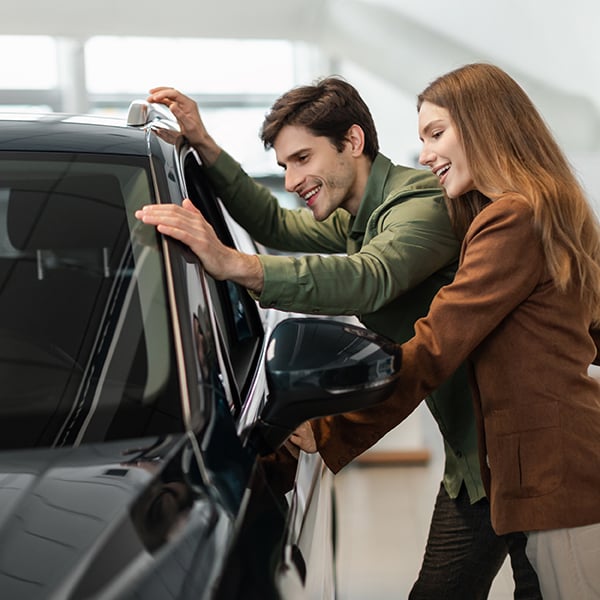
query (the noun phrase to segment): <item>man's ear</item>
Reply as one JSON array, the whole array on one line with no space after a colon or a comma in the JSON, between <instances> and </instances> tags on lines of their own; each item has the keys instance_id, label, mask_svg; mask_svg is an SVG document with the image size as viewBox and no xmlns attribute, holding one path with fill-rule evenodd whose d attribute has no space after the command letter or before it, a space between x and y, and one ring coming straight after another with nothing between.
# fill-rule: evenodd
<instances>
[{"instance_id":1,"label":"man's ear","mask_svg":"<svg viewBox=\"0 0 600 600\"><path fill-rule=\"evenodd\" d=\"M346 139L351 146L353 156L357 157L363 154L364 148L364 141L365 135L363 130L358 124L353 124L348 130L346 135Z\"/></svg>"}]
</instances>

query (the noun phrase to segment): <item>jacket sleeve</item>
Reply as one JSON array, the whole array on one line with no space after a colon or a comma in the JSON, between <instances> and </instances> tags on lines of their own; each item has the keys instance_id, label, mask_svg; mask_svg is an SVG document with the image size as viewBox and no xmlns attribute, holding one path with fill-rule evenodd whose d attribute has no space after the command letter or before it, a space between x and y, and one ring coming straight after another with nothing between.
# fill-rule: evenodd
<instances>
[{"instance_id":1,"label":"jacket sleeve","mask_svg":"<svg viewBox=\"0 0 600 600\"><path fill-rule=\"evenodd\" d=\"M456 260L460 245L454 234L444 205L439 200L439 189L416 190L414 194L407 194L378 214L376 234L354 254L346 255L349 218L347 211L339 210L322 222L317 222L308 209L289 210L283 208L267 189L256 184L229 155L222 152L215 164L207 170L231 216L247 230L254 239L271 248L310 254L299 256L259 255L264 274L264 288L258 299L262 306L303 313L333 315L359 315L374 312Z\"/></svg>"},{"instance_id":2,"label":"jacket sleeve","mask_svg":"<svg viewBox=\"0 0 600 600\"><path fill-rule=\"evenodd\" d=\"M501 322L510 313L530 295L542 276L544 263L541 246L533 229L531 212L523 201L507 199L489 206L475 220L466 236L463 259L453 283L441 289L432 302L428 315L415 323L415 337L402 345L402 363L400 376L394 394L381 404L371 409L314 420L312 424L319 450L327 465L335 472L371 446L408 416L422 400L448 378L458 367Z\"/></svg>"},{"instance_id":3,"label":"jacket sleeve","mask_svg":"<svg viewBox=\"0 0 600 600\"><path fill-rule=\"evenodd\" d=\"M336 315L360 315L374 312L445 267L456 261L460 245L451 228L445 207L432 196L410 199L393 205L379 216L378 232L354 254L341 256L308 255L295 257L259 256L264 272L264 288L259 300L263 306L308 313Z\"/></svg>"}]
</instances>

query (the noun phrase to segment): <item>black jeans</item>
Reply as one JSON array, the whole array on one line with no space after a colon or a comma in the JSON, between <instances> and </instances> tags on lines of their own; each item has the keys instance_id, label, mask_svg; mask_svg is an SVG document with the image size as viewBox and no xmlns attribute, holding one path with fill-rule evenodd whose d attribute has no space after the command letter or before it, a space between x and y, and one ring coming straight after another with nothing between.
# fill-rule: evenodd
<instances>
[{"instance_id":1,"label":"black jeans","mask_svg":"<svg viewBox=\"0 0 600 600\"><path fill-rule=\"evenodd\" d=\"M537 577L525 554L526 536L520 533L497 536L491 526L489 502L486 498L471 505L464 484L457 499L451 499L441 484L434 510L423 562L419 576L409 596L409 600L483 600L487 598L493 580L509 553L515 584L514 598L520 600L542 600Z\"/></svg>"}]
</instances>

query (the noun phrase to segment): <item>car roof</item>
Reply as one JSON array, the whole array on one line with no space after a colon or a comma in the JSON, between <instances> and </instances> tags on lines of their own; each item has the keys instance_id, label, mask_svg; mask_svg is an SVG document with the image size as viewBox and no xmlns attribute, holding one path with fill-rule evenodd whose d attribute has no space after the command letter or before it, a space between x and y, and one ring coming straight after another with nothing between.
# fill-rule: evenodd
<instances>
[{"instance_id":1,"label":"car roof","mask_svg":"<svg viewBox=\"0 0 600 600\"><path fill-rule=\"evenodd\" d=\"M45 114L37 113L0 113L0 151L42 151L138 155L147 155L148 151L145 130L140 127L128 127L125 118L119 119L111 117L54 113Z\"/></svg>"}]
</instances>

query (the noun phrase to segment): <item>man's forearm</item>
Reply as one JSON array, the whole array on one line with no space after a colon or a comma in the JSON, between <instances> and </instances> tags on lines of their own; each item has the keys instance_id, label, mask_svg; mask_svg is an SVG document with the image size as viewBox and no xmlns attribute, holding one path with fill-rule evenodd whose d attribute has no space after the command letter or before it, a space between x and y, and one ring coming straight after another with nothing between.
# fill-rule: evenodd
<instances>
[{"instance_id":1,"label":"man's forearm","mask_svg":"<svg viewBox=\"0 0 600 600\"><path fill-rule=\"evenodd\" d=\"M264 273L262 265L259 259L256 255L245 254L236 251L235 260L231 260L226 272L223 273L222 279L228 279L237 283L257 294L262 292L264 284Z\"/></svg>"},{"instance_id":2,"label":"man's forearm","mask_svg":"<svg viewBox=\"0 0 600 600\"><path fill-rule=\"evenodd\" d=\"M222 150L221 148L210 135L207 134L194 140L188 140L192 145L199 155L204 165L213 166Z\"/></svg>"}]
</instances>

